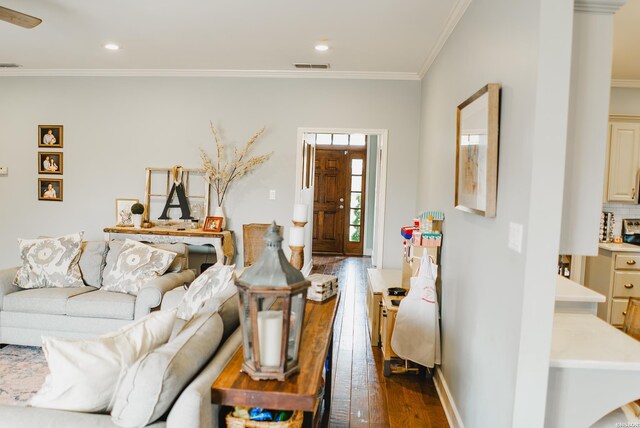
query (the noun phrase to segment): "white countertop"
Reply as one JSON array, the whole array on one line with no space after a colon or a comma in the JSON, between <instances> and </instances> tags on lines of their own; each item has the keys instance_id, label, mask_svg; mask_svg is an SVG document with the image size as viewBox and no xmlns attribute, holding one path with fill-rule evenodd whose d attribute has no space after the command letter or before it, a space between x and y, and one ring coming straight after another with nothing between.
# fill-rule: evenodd
<instances>
[{"instance_id":1,"label":"white countertop","mask_svg":"<svg viewBox=\"0 0 640 428\"><path fill-rule=\"evenodd\" d=\"M576 282L570 280L562 276L558 275L557 277L556 290L556 301L565 302L594 302L596 303L605 302L605 296L598 293Z\"/></svg>"},{"instance_id":2,"label":"white countertop","mask_svg":"<svg viewBox=\"0 0 640 428\"><path fill-rule=\"evenodd\" d=\"M640 246L635 245L626 243L599 243L599 248L610 251L625 252L640 252Z\"/></svg>"},{"instance_id":3,"label":"white countertop","mask_svg":"<svg viewBox=\"0 0 640 428\"><path fill-rule=\"evenodd\" d=\"M550 367L563 368L605 369L612 370L640 370L640 342L627 335L595 316L588 314L556 313L554 319Z\"/></svg>"}]
</instances>

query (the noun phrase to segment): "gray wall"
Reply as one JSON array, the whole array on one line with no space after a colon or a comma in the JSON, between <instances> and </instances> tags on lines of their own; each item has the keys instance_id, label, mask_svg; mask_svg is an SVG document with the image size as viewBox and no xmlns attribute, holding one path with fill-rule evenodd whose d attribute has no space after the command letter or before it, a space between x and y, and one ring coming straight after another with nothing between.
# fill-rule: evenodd
<instances>
[{"instance_id":1,"label":"gray wall","mask_svg":"<svg viewBox=\"0 0 640 428\"><path fill-rule=\"evenodd\" d=\"M365 211L365 219L364 240L363 245L365 254L370 255L373 248L374 222L375 199L376 199L375 187L377 170L377 166L376 161L378 145L378 139L377 135L369 135L368 144L367 173Z\"/></svg>"},{"instance_id":2,"label":"gray wall","mask_svg":"<svg viewBox=\"0 0 640 428\"><path fill-rule=\"evenodd\" d=\"M511 427L514 412L524 288L526 253L519 254L507 248L509 221L522 224L526 232L529 219L534 118L535 114L538 23L538 2L507 2L496 0L475 0L470 6L423 80L419 179L417 207L445 211L444 234L442 253L442 372L465 425L469 427ZM502 83L497 217L486 218L456 210L454 204L456 107L489 82Z\"/></svg>"},{"instance_id":3,"label":"gray wall","mask_svg":"<svg viewBox=\"0 0 640 428\"><path fill-rule=\"evenodd\" d=\"M144 198L144 167L168 167L178 164L188 167L200 167L198 147L213 148L208 126L211 119L218 127L226 143L242 144L261 126L267 126L267 132L256 146L256 153L274 152L272 159L252 175L237 182L224 204L230 227L239 233L236 242L241 249L241 227L243 223L276 221L289 226L295 195L296 136L298 127L340 127L389 129L389 151L384 265L399 266L401 246L397 231L415 211L416 184L405 177L416 175L416 165L406 165L406 154L417 151L419 135L420 81L394 81L307 79L89 77L0 77L0 166L9 166L9 177L0 176L0 194L5 202L0 214L0 268L19 264L16 238L64 234L80 230L90 239L102 239L102 228L114 224L114 199L119 198ZM37 151L36 136L38 124L64 124L64 202L37 201ZM267 200L269 188L277 191L276 201Z\"/></svg>"}]
</instances>

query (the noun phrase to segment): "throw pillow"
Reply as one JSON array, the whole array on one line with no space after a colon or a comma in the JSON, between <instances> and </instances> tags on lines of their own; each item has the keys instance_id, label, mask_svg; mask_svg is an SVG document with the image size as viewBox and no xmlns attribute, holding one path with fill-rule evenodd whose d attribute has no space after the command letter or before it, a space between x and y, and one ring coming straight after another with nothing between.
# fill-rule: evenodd
<instances>
[{"instance_id":1,"label":"throw pillow","mask_svg":"<svg viewBox=\"0 0 640 428\"><path fill-rule=\"evenodd\" d=\"M141 287L151 280L164 274L176 256L176 253L155 248L133 240L126 240L116 261L113 265L106 267L103 276L103 290L132 294L137 295Z\"/></svg>"},{"instance_id":2,"label":"throw pillow","mask_svg":"<svg viewBox=\"0 0 640 428\"><path fill-rule=\"evenodd\" d=\"M211 300L221 294L229 285L230 282L233 287L233 281L234 265L217 266L213 265L192 282L178 307L177 317L186 320L190 319ZM218 309L207 306L208 310L214 311Z\"/></svg>"},{"instance_id":3,"label":"throw pillow","mask_svg":"<svg viewBox=\"0 0 640 428\"><path fill-rule=\"evenodd\" d=\"M208 362L214 354L220 343L223 329L221 317L216 313L203 313L197 315L187 323L177 336L169 342L143 357L128 369L116 391L113 409L111 413L113 423L121 427L143 427L155 421L166 413L183 390Z\"/></svg>"},{"instance_id":4,"label":"throw pillow","mask_svg":"<svg viewBox=\"0 0 640 428\"><path fill-rule=\"evenodd\" d=\"M173 252L177 254L175 258L167 270L167 272L181 272L187 269L188 265L188 247L184 244L146 244L152 247ZM108 250L105 262L106 262L105 271L108 271L112 268L121 252L125 241L119 240L113 240L108 242Z\"/></svg>"},{"instance_id":5,"label":"throw pillow","mask_svg":"<svg viewBox=\"0 0 640 428\"><path fill-rule=\"evenodd\" d=\"M105 412L110 411L117 386L126 369L142 356L167 342L175 319L175 311L158 311L148 315L143 318L112 333L94 339L74 340L43 337L43 350L48 363L50 373L41 389L30 401L31 406L82 412Z\"/></svg>"},{"instance_id":6,"label":"throw pillow","mask_svg":"<svg viewBox=\"0 0 640 428\"><path fill-rule=\"evenodd\" d=\"M83 233L77 233L56 238L34 239L19 239L20 256L23 262L14 279L14 284L19 287L27 289L34 288L59 287L83 287L82 275L78 263L80 257Z\"/></svg>"}]
</instances>

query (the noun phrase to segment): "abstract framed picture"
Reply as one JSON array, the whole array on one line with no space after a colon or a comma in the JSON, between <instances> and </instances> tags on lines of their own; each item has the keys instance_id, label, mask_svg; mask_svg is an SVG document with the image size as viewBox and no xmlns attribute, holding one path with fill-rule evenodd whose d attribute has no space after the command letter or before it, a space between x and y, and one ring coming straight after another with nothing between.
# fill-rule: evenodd
<instances>
[{"instance_id":1,"label":"abstract framed picture","mask_svg":"<svg viewBox=\"0 0 640 428\"><path fill-rule=\"evenodd\" d=\"M38 152L38 173L43 174L63 174L63 152Z\"/></svg>"},{"instance_id":2,"label":"abstract framed picture","mask_svg":"<svg viewBox=\"0 0 640 428\"><path fill-rule=\"evenodd\" d=\"M38 199L45 201L63 201L63 179L38 178Z\"/></svg>"},{"instance_id":3,"label":"abstract framed picture","mask_svg":"<svg viewBox=\"0 0 640 428\"><path fill-rule=\"evenodd\" d=\"M38 147L55 148L63 148L63 125L38 125Z\"/></svg>"},{"instance_id":4,"label":"abstract framed picture","mask_svg":"<svg viewBox=\"0 0 640 428\"><path fill-rule=\"evenodd\" d=\"M133 227L133 219L131 209L132 205L140 201L137 199L116 199L116 225L122 227Z\"/></svg>"},{"instance_id":5,"label":"abstract framed picture","mask_svg":"<svg viewBox=\"0 0 640 428\"><path fill-rule=\"evenodd\" d=\"M457 107L456 153L455 184L455 207L460 210L486 217L496 217L499 143L500 89L500 84L490 83L478 91Z\"/></svg>"}]
</instances>

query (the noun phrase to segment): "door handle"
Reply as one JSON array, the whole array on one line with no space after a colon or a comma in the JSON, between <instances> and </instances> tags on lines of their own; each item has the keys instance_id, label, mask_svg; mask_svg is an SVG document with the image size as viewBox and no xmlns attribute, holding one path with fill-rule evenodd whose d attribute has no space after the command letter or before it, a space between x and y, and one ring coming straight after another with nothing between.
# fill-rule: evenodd
<instances>
[{"instance_id":1,"label":"door handle","mask_svg":"<svg viewBox=\"0 0 640 428\"><path fill-rule=\"evenodd\" d=\"M344 207L344 205L339 205L339 209L343 209Z\"/></svg>"},{"instance_id":2,"label":"door handle","mask_svg":"<svg viewBox=\"0 0 640 428\"><path fill-rule=\"evenodd\" d=\"M626 261L626 264L629 265L635 265L636 263L636 261L634 260L630 260Z\"/></svg>"},{"instance_id":3,"label":"door handle","mask_svg":"<svg viewBox=\"0 0 640 428\"><path fill-rule=\"evenodd\" d=\"M626 283L628 284L624 284L624 287L627 289L632 289L634 286L634 284L630 283Z\"/></svg>"},{"instance_id":4,"label":"door handle","mask_svg":"<svg viewBox=\"0 0 640 428\"><path fill-rule=\"evenodd\" d=\"M344 198L340 198L339 200L340 202L344 202Z\"/></svg>"}]
</instances>

